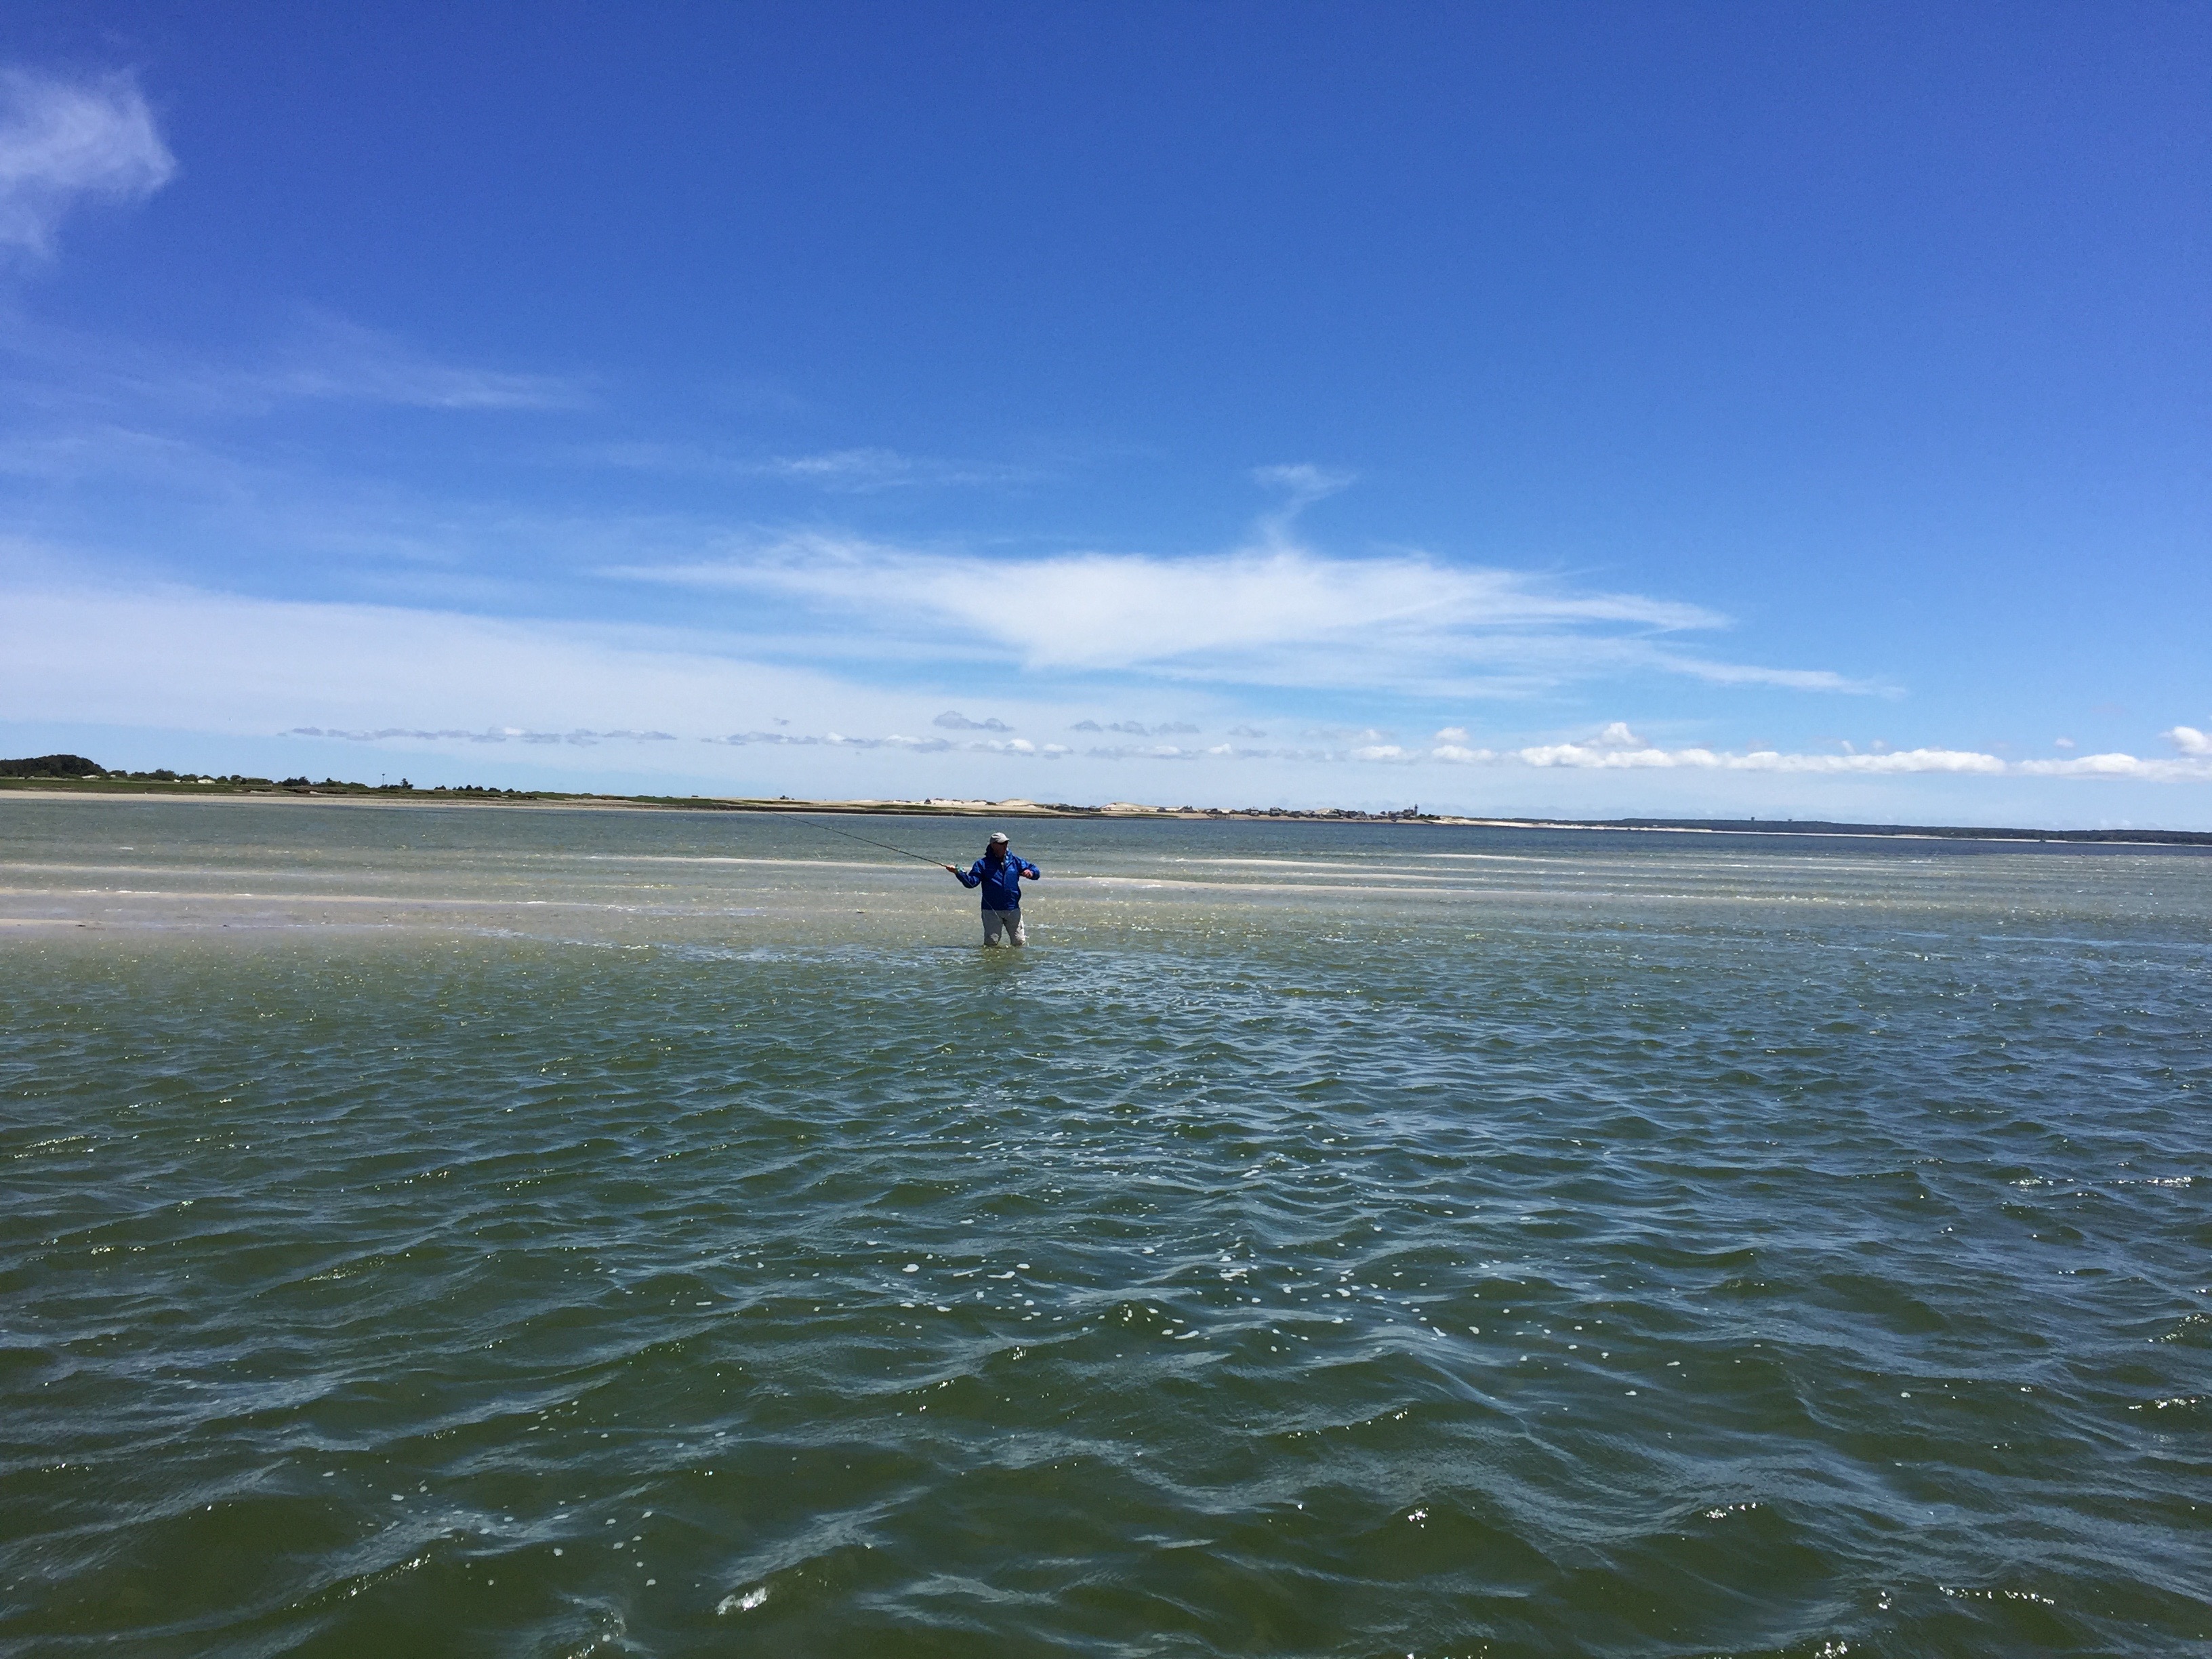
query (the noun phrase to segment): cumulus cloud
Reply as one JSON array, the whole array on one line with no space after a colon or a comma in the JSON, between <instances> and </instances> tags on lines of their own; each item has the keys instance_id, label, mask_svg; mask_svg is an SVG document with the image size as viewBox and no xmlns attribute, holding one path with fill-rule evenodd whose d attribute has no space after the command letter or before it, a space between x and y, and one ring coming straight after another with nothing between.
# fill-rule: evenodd
<instances>
[{"instance_id":1,"label":"cumulus cloud","mask_svg":"<svg viewBox=\"0 0 2212 1659\"><path fill-rule=\"evenodd\" d=\"M1393 742L1378 731L1319 731L1307 734L1326 741L1299 747L1137 744L1093 746L1083 751L1085 758L1116 762L1249 763L1267 762L1408 767L1431 764L1540 769L1876 776L1925 775L2131 779L2141 781L2212 781L2212 759L2147 760L2120 753L2050 761L2014 761L1984 751L1930 748L1868 753L1791 752L1766 749L1726 750L1698 746L1665 748L1647 744L1622 722L1615 721L1586 741L1494 749L1457 741L1422 745ZM903 748L927 753L956 750L1054 757L1072 752L1060 744L1036 745L1022 739L952 744L945 739L754 732L708 741L805 747ZM1446 728L1463 739L1462 728Z\"/></svg>"},{"instance_id":2,"label":"cumulus cloud","mask_svg":"<svg viewBox=\"0 0 2212 1659\"><path fill-rule=\"evenodd\" d=\"M75 205L89 199L126 204L149 198L174 175L178 164L161 137L152 112L132 79L120 75L72 78L11 68L0 70L0 249L36 258L51 256L60 222Z\"/></svg>"},{"instance_id":3,"label":"cumulus cloud","mask_svg":"<svg viewBox=\"0 0 2212 1659\"><path fill-rule=\"evenodd\" d=\"M1188 722L1171 721L1152 725L1134 720L1124 720L1103 725L1094 720L1087 719L1075 723L1070 730L1092 733L1110 732L1139 737L1197 733L1200 728Z\"/></svg>"},{"instance_id":4,"label":"cumulus cloud","mask_svg":"<svg viewBox=\"0 0 2212 1659\"><path fill-rule=\"evenodd\" d=\"M932 723L939 727L951 730L1008 732L1013 729L1010 725L994 717L979 720L970 719L957 711L947 710L936 716Z\"/></svg>"},{"instance_id":5,"label":"cumulus cloud","mask_svg":"<svg viewBox=\"0 0 2212 1659\"><path fill-rule=\"evenodd\" d=\"M705 738L702 741L734 746L763 745L775 747L852 747L864 749L902 749L921 753L950 752L957 746L950 740L939 738L918 738L898 734L878 738L853 737L834 732L820 734L796 733L782 731L752 730Z\"/></svg>"},{"instance_id":6,"label":"cumulus cloud","mask_svg":"<svg viewBox=\"0 0 2212 1659\"><path fill-rule=\"evenodd\" d=\"M805 748L844 748L861 750L899 750L921 754L956 752L982 753L1054 758L1072 752L1066 746L1050 743L1038 744L1024 738L975 740L961 743L938 738L919 738L896 733L880 737L858 736L833 732L814 734L754 730L702 740L733 746L761 745Z\"/></svg>"},{"instance_id":7,"label":"cumulus cloud","mask_svg":"<svg viewBox=\"0 0 2212 1659\"><path fill-rule=\"evenodd\" d=\"M2152 781L2212 780L2212 760L2194 758L2175 760L2140 758L2120 751L2059 760L2032 760L2008 763L2014 775L2030 776L2127 779Z\"/></svg>"},{"instance_id":8,"label":"cumulus cloud","mask_svg":"<svg viewBox=\"0 0 2212 1659\"><path fill-rule=\"evenodd\" d=\"M1460 739L1413 753L1382 745L1353 750L1348 757L1356 760L1427 760L1461 765L1501 765L1609 770L1673 770L1843 775L1893 775L1920 774L2124 779L2148 781L2212 781L2212 759L2156 760L2118 752L2063 759L2014 761L1985 751L1929 748L1834 754L1782 751L1762 748L1733 751L1696 746L1668 749L1647 744L1622 722L1615 720L1586 741L1495 750L1467 746L1464 732L1454 727L1449 734Z\"/></svg>"},{"instance_id":9,"label":"cumulus cloud","mask_svg":"<svg viewBox=\"0 0 2212 1659\"><path fill-rule=\"evenodd\" d=\"M1615 771L1667 771L1875 776L1929 775L2133 780L2144 782L2212 781L2212 743L2197 756L2178 760L2144 759L2120 752L2056 760L2014 761L1979 750L1929 748L1864 753L1791 752L1760 748L1729 751L1699 746L1666 748L1648 744L1622 721L1613 721L1585 741L1497 749L1469 745L1464 728L1446 727L1429 746L1396 743L1374 729L1318 729L1305 735L1323 742L1297 747L1134 744L1093 746L1083 751L1085 758L1115 762L1296 762L1310 764L1485 766ZM1015 738L973 740L754 730L702 739L726 745L903 750L920 754L965 752L1054 759L1074 752L1065 745ZM530 732L514 728L362 731L297 727L290 734L372 741L389 738L580 744L616 740L668 741L667 732L618 730ZM1105 726L1086 720L1073 729L1152 734L1137 721ZM1003 725L964 720L956 729L1005 731Z\"/></svg>"},{"instance_id":10,"label":"cumulus cloud","mask_svg":"<svg viewBox=\"0 0 2212 1659\"><path fill-rule=\"evenodd\" d=\"M1866 755L1781 752L1769 750L1729 752L1695 747L1673 750L1625 746L1601 740L1584 744L1536 745L1510 751L1503 757L1533 766L1623 769L1689 769L1833 774L1892 774L1919 772L2003 774L2008 764L1997 757L1980 752L1927 749Z\"/></svg>"},{"instance_id":11,"label":"cumulus cloud","mask_svg":"<svg viewBox=\"0 0 2212 1659\"><path fill-rule=\"evenodd\" d=\"M2192 757L2212 757L2212 734L2187 726L2177 725L2161 735L2183 755Z\"/></svg>"},{"instance_id":12,"label":"cumulus cloud","mask_svg":"<svg viewBox=\"0 0 2212 1659\"><path fill-rule=\"evenodd\" d=\"M1249 757L1252 751L1240 751L1225 744L1204 749L1177 744L1094 746L1085 751L1088 757L1114 760L1133 759L1183 760Z\"/></svg>"}]
</instances>

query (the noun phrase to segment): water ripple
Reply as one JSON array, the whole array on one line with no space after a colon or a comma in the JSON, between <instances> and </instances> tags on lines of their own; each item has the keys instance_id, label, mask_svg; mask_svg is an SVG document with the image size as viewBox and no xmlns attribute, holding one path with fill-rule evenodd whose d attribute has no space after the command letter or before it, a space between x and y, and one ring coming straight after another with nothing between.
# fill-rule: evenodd
<instances>
[{"instance_id":1,"label":"water ripple","mask_svg":"<svg viewBox=\"0 0 2212 1659\"><path fill-rule=\"evenodd\" d=\"M981 954L949 881L811 855L793 824L680 815L387 813L7 802L0 916L64 923L6 933L0 981L0 1649L278 1655L797 1652L2178 1653L2212 1644L2203 1506L2212 1380L2204 1103L2212 1084L2212 861L2183 855L1260 826L1025 825L1024 850L1047 866L1029 953Z\"/></svg>"}]
</instances>

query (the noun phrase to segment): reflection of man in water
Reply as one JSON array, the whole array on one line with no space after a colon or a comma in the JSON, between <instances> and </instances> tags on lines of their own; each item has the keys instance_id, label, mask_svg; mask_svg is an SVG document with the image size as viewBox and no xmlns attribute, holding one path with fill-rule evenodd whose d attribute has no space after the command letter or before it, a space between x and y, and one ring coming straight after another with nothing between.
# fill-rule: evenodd
<instances>
[{"instance_id":1,"label":"reflection of man in water","mask_svg":"<svg viewBox=\"0 0 2212 1659\"><path fill-rule=\"evenodd\" d=\"M1026 944L1020 909L1020 881L1042 879L1039 867L1011 854L1006 835L994 831L988 838L985 854L964 872L951 866L942 866L969 889L981 887L981 918L985 946L998 945L1002 932L1013 947Z\"/></svg>"}]
</instances>

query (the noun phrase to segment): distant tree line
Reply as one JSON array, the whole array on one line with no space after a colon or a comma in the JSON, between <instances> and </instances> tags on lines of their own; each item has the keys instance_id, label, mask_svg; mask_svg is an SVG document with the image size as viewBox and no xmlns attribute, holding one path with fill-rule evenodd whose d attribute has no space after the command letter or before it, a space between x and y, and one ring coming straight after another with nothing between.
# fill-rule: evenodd
<instances>
[{"instance_id":1,"label":"distant tree line","mask_svg":"<svg viewBox=\"0 0 2212 1659\"><path fill-rule=\"evenodd\" d=\"M276 780L258 776L181 772L165 768L143 770L107 769L88 757L70 754L54 755L0 760L0 779L98 780L172 783L210 783L252 787L380 793L433 793L481 798L532 798L536 793L477 785L444 787L419 791L404 776L397 784L373 786L328 776L319 782L304 775Z\"/></svg>"},{"instance_id":2,"label":"distant tree line","mask_svg":"<svg viewBox=\"0 0 2212 1659\"><path fill-rule=\"evenodd\" d=\"M270 779L238 775L217 776L192 772L178 772L167 768L145 770L107 769L87 757L70 753L0 760L0 778L89 780L94 779L170 782L208 781L230 784L270 786Z\"/></svg>"},{"instance_id":3,"label":"distant tree line","mask_svg":"<svg viewBox=\"0 0 2212 1659\"><path fill-rule=\"evenodd\" d=\"M106 775L105 769L96 763L84 757L70 754L55 754L40 757L0 760L0 777L33 778L79 778Z\"/></svg>"}]
</instances>

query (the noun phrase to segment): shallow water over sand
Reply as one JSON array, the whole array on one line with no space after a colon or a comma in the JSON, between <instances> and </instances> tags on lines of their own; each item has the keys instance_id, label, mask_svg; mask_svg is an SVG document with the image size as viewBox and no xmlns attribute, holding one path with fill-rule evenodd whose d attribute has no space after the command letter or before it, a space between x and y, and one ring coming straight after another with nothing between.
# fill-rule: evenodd
<instances>
[{"instance_id":1,"label":"shallow water over sand","mask_svg":"<svg viewBox=\"0 0 2212 1659\"><path fill-rule=\"evenodd\" d=\"M710 814L0 799L0 1651L160 1654L1925 1654L2197 1651L2212 1643L2212 857L2178 851L1266 824L1011 823L1018 851L1043 865L1026 952L978 951L974 899L946 877L784 819ZM964 864L986 825L881 818L846 826Z\"/></svg>"}]
</instances>

